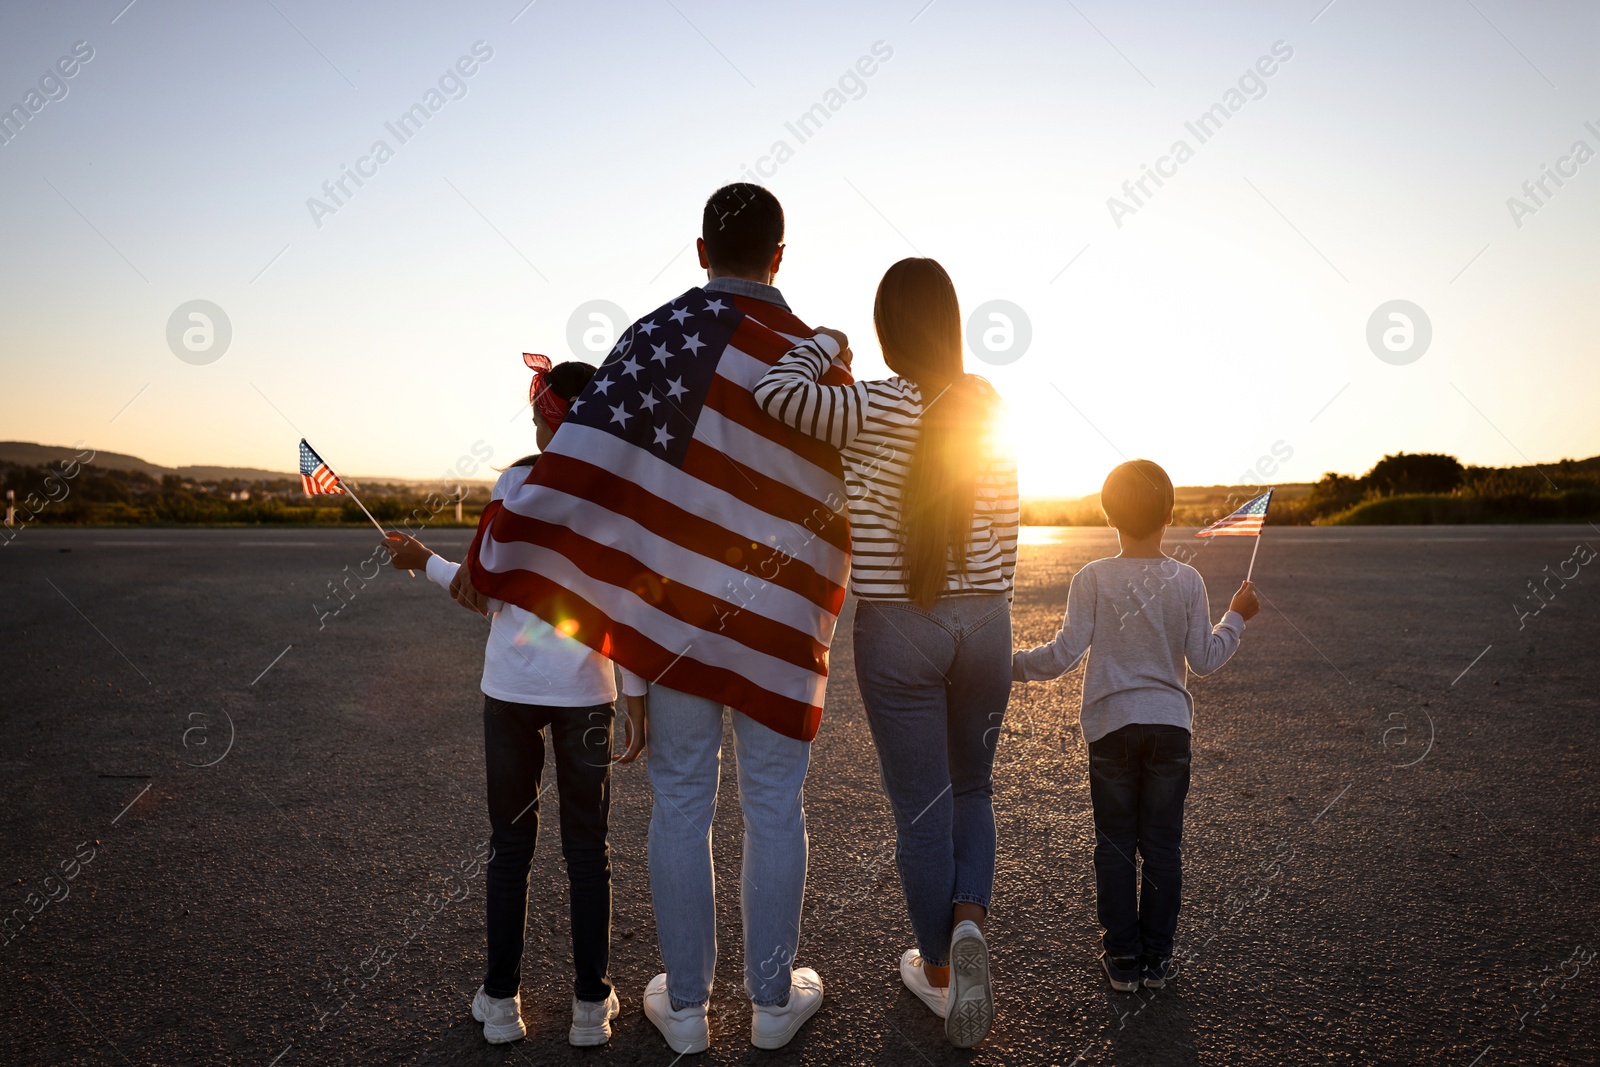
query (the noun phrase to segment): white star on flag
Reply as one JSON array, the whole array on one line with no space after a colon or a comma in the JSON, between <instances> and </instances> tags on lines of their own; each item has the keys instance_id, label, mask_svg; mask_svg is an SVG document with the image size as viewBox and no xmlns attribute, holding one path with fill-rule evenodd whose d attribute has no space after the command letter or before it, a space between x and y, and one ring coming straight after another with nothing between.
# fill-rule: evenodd
<instances>
[{"instance_id":1,"label":"white star on flag","mask_svg":"<svg viewBox=\"0 0 1600 1067\"><path fill-rule=\"evenodd\" d=\"M692 335L685 335L683 342L684 347L692 353L696 355L700 348L705 347L705 343L701 342L697 333Z\"/></svg>"},{"instance_id":2,"label":"white star on flag","mask_svg":"<svg viewBox=\"0 0 1600 1067\"><path fill-rule=\"evenodd\" d=\"M627 420L632 417L631 413L627 412L624 405L620 403L610 407L613 417L611 421L614 423L620 423L625 427Z\"/></svg>"},{"instance_id":3,"label":"white star on flag","mask_svg":"<svg viewBox=\"0 0 1600 1067\"><path fill-rule=\"evenodd\" d=\"M653 409L659 402L654 396L652 392L645 391L640 401L640 406L648 412L653 413Z\"/></svg>"},{"instance_id":4,"label":"white star on flag","mask_svg":"<svg viewBox=\"0 0 1600 1067\"><path fill-rule=\"evenodd\" d=\"M686 308L680 308L671 312L671 316L674 321L680 324L686 320L690 314Z\"/></svg>"},{"instance_id":5,"label":"white star on flag","mask_svg":"<svg viewBox=\"0 0 1600 1067\"><path fill-rule=\"evenodd\" d=\"M710 301L706 304L705 311L714 314L718 314L728 308L719 299Z\"/></svg>"},{"instance_id":6,"label":"white star on flag","mask_svg":"<svg viewBox=\"0 0 1600 1067\"><path fill-rule=\"evenodd\" d=\"M640 321L637 328L648 337L652 334L657 325L652 321Z\"/></svg>"},{"instance_id":7,"label":"white star on flag","mask_svg":"<svg viewBox=\"0 0 1600 1067\"><path fill-rule=\"evenodd\" d=\"M681 377L668 382L669 399L675 399L687 394L688 390L681 384Z\"/></svg>"},{"instance_id":8,"label":"white star on flag","mask_svg":"<svg viewBox=\"0 0 1600 1067\"><path fill-rule=\"evenodd\" d=\"M653 354L651 361L657 361L665 365L672 354L667 349L664 344L653 344Z\"/></svg>"},{"instance_id":9,"label":"white star on flag","mask_svg":"<svg viewBox=\"0 0 1600 1067\"><path fill-rule=\"evenodd\" d=\"M607 378L597 377L592 381L592 385L600 395L605 395L606 392L613 383Z\"/></svg>"},{"instance_id":10,"label":"white star on flag","mask_svg":"<svg viewBox=\"0 0 1600 1067\"><path fill-rule=\"evenodd\" d=\"M642 365L638 363L636 359L630 355L628 359L621 365L621 369L630 376L636 378L642 369Z\"/></svg>"},{"instance_id":11,"label":"white star on flag","mask_svg":"<svg viewBox=\"0 0 1600 1067\"><path fill-rule=\"evenodd\" d=\"M665 447L674 438L668 431L665 425L655 427L655 444Z\"/></svg>"}]
</instances>

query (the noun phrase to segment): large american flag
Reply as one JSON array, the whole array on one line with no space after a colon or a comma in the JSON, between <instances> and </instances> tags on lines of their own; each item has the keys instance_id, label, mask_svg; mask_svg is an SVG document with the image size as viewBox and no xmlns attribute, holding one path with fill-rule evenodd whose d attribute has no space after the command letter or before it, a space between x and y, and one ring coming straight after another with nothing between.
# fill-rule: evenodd
<instances>
[{"instance_id":1,"label":"large american flag","mask_svg":"<svg viewBox=\"0 0 1600 1067\"><path fill-rule=\"evenodd\" d=\"M832 448L769 417L758 408L750 392L765 371L812 330L785 309L755 298L694 288L630 326L579 397L525 484L485 511L469 556L473 584L486 595L523 607L637 674L673 689L715 699L788 736L810 741L820 723L830 644L849 571L849 532L839 458ZM822 381L847 385L850 374L836 363Z\"/></svg>"},{"instance_id":2,"label":"large american flag","mask_svg":"<svg viewBox=\"0 0 1600 1067\"><path fill-rule=\"evenodd\" d=\"M1196 533L1200 537L1225 536L1255 536L1262 533L1273 489L1252 499L1235 511Z\"/></svg>"}]
</instances>

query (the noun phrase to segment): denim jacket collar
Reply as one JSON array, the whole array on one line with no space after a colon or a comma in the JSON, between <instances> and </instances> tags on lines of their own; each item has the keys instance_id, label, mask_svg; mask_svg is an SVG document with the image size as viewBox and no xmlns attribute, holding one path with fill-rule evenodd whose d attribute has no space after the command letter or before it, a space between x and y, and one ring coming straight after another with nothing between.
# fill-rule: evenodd
<instances>
[{"instance_id":1,"label":"denim jacket collar","mask_svg":"<svg viewBox=\"0 0 1600 1067\"><path fill-rule=\"evenodd\" d=\"M722 276L708 281L701 288L708 292L725 292L732 295L745 296L771 303L787 311L791 310L783 298L778 288L772 285L735 277Z\"/></svg>"}]
</instances>

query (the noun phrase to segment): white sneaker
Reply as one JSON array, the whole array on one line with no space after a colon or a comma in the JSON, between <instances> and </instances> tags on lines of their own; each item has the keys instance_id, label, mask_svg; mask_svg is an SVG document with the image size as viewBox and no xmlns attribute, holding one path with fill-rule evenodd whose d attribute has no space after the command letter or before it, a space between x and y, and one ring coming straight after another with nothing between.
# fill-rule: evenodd
<instances>
[{"instance_id":1,"label":"white sneaker","mask_svg":"<svg viewBox=\"0 0 1600 1067\"><path fill-rule=\"evenodd\" d=\"M499 1044L512 1042L526 1037L527 1031L520 1014L520 994L510 998L490 998L481 985L474 997L471 1010L473 1018L482 1023L484 1037L490 1043Z\"/></svg>"},{"instance_id":2,"label":"white sneaker","mask_svg":"<svg viewBox=\"0 0 1600 1067\"><path fill-rule=\"evenodd\" d=\"M680 1054L698 1053L707 1050L709 1043L709 1031L705 1006L695 1006L676 1011L672 1009L667 989L667 975L663 972L648 982L643 998L643 1008L646 1015L657 1028L671 1049Z\"/></svg>"},{"instance_id":3,"label":"white sneaker","mask_svg":"<svg viewBox=\"0 0 1600 1067\"><path fill-rule=\"evenodd\" d=\"M620 1008L614 989L605 1001L597 1002L583 1001L573 998L573 1021L569 1030L569 1044L580 1047L603 1045L612 1037L611 1020L619 1014Z\"/></svg>"},{"instance_id":4,"label":"white sneaker","mask_svg":"<svg viewBox=\"0 0 1600 1067\"><path fill-rule=\"evenodd\" d=\"M900 962L900 972L904 985L915 994L940 1018L947 1018L948 990L942 987L935 987L931 985L924 971L924 963L917 948L910 948L902 956Z\"/></svg>"},{"instance_id":5,"label":"white sneaker","mask_svg":"<svg viewBox=\"0 0 1600 1067\"><path fill-rule=\"evenodd\" d=\"M791 989L787 1003L781 1006L752 1005L751 1042L756 1048L775 1049L784 1047L816 1012L823 1001L823 983L816 971L810 968L796 968L791 973Z\"/></svg>"},{"instance_id":6,"label":"white sneaker","mask_svg":"<svg viewBox=\"0 0 1600 1067\"><path fill-rule=\"evenodd\" d=\"M949 999L950 1008L946 1017L946 1036L956 1048L973 1048L989 1034L994 1020L994 1005L990 977L987 945L979 928L972 921L964 921L956 926L952 936Z\"/></svg>"}]
</instances>

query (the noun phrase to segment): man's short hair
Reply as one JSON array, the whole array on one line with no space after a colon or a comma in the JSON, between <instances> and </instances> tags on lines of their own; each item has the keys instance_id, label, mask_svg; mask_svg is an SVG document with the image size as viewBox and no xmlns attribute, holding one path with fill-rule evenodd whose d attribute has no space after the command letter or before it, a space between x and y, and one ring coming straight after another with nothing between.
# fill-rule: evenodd
<instances>
[{"instance_id":1,"label":"man's short hair","mask_svg":"<svg viewBox=\"0 0 1600 1067\"><path fill-rule=\"evenodd\" d=\"M1171 481L1165 470L1153 461L1138 459L1121 463L1107 475L1101 493L1101 506L1111 523L1120 531L1134 537L1146 537L1158 531L1167 521L1174 507L1175 497Z\"/></svg>"},{"instance_id":2,"label":"man's short hair","mask_svg":"<svg viewBox=\"0 0 1600 1067\"><path fill-rule=\"evenodd\" d=\"M784 217L782 208L775 196L765 188L751 183L737 182L720 188L707 200L703 215L702 235L710 265L721 271L750 274L765 272L784 237Z\"/></svg>"}]
</instances>

